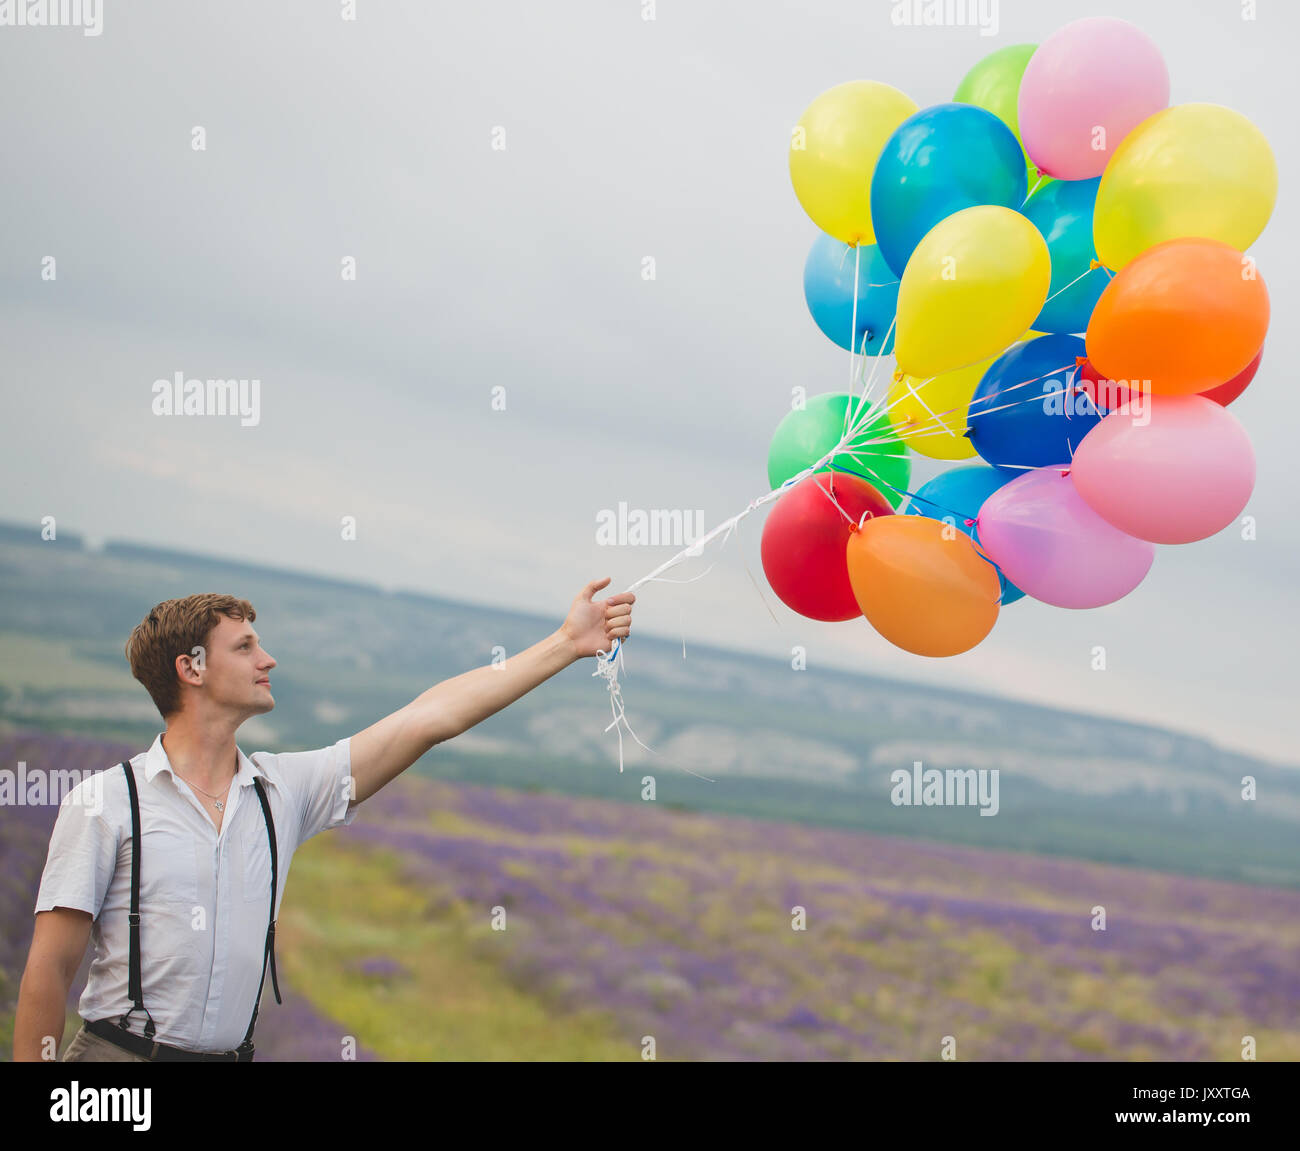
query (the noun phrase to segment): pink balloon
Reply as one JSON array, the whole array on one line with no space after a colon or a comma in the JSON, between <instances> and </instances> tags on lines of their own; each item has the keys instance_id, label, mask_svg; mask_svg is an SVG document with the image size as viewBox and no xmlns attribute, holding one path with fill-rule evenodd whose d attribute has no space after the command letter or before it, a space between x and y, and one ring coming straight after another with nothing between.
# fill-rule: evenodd
<instances>
[{"instance_id":1,"label":"pink balloon","mask_svg":"<svg viewBox=\"0 0 1300 1151\"><path fill-rule=\"evenodd\" d=\"M1043 41L1031 58L1021 80L1018 98L1019 131L1027 153L1041 171L1059 179L1080 180L1099 176L1123 138L1142 121L1168 106L1170 91L1169 74L1158 47L1144 32L1124 20L1106 17L1091 17L1069 23Z\"/></svg>"},{"instance_id":2,"label":"pink balloon","mask_svg":"<svg viewBox=\"0 0 1300 1151\"><path fill-rule=\"evenodd\" d=\"M1188 543L1211 536L1233 522L1247 504L1255 483L1255 457L1247 433L1231 411L1202 395L1166 396L1144 396L1145 403L1131 412L1123 408L1109 414L1086 435L1073 455L1072 479L1083 500L1106 521L1129 535L1160 544Z\"/></svg>"},{"instance_id":3,"label":"pink balloon","mask_svg":"<svg viewBox=\"0 0 1300 1151\"><path fill-rule=\"evenodd\" d=\"M1036 599L1064 608L1091 608L1111 603L1128 594L1144 579L1154 559L1154 545L1127 535L1108 523L1085 503L1070 478L1070 469L1056 466L1032 470L999 488L982 505L976 523L978 538L987 556L997 564L1005 578Z\"/></svg>"}]
</instances>

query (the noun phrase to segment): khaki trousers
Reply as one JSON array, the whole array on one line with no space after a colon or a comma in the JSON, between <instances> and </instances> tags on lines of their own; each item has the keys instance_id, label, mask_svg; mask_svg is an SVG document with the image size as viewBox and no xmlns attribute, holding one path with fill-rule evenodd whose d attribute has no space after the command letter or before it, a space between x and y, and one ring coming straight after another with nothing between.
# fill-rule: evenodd
<instances>
[{"instance_id":1,"label":"khaki trousers","mask_svg":"<svg viewBox=\"0 0 1300 1151\"><path fill-rule=\"evenodd\" d=\"M125 1050L87 1031L83 1024L61 1056L59 1061L72 1062L148 1062L149 1060Z\"/></svg>"}]
</instances>

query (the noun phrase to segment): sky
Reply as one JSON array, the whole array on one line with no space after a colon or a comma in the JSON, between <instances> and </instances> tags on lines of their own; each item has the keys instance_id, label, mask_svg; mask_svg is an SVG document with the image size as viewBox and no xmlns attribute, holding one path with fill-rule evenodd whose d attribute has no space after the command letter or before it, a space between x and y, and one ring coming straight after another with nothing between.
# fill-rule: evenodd
<instances>
[{"instance_id":1,"label":"sky","mask_svg":"<svg viewBox=\"0 0 1300 1151\"><path fill-rule=\"evenodd\" d=\"M1271 296L1272 322L1260 375L1233 408L1257 451L1253 541L1232 528L1197 544L1161 547L1146 581L1121 602L1094 611L1064 611L1027 598L1005 608L988 640L963 656L933 661L894 649L863 620L819 624L788 611L765 586L759 552L764 506L724 545L639 590L625 672L634 684L636 633L741 649L784 660L801 645L810 664L993 693L1169 727L1274 759L1297 762L1294 709L1300 540L1295 504L1296 223L1296 6L1221 0L1101 3L1001 0L993 36L973 26L896 26L889 0L838 3L610 0L381 3L136 0L106 7L98 36L76 27L1 27L0 369L5 409L0 518L70 532L213 554L549 615L557 626L587 580L611 576L610 595L649 573L681 547L598 544L598 518L620 507L682 509L712 528L767 492L767 447L798 386L812 395L848 387L850 358L816 329L802 297L802 263L818 232L793 195L786 158L791 127L819 92L850 79L880 79L925 106L949 100L965 71L997 47L1040 40L1080 15L1115 15L1139 25L1160 45L1171 76L1171 101L1224 103L1248 116L1273 143L1280 191L1270 224L1251 250ZM258 380L259 417L155 415L154 381L186 377ZM948 465L918 460L913 486ZM158 597L141 588L142 615Z\"/></svg>"}]
</instances>

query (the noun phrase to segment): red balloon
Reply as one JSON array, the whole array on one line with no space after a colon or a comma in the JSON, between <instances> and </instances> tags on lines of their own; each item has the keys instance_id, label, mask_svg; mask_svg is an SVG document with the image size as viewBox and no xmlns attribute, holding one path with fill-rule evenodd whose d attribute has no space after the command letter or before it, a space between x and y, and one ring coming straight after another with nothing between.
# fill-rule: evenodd
<instances>
[{"instance_id":1,"label":"red balloon","mask_svg":"<svg viewBox=\"0 0 1300 1151\"><path fill-rule=\"evenodd\" d=\"M1226 407L1243 393L1254 377L1260 365L1262 357L1262 347L1247 367L1231 379L1199 394Z\"/></svg>"},{"instance_id":2,"label":"red balloon","mask_svg":"<svg viewBox=\"0 0 1300 1151\"><path fill-rule=\"evenodd\" d=\"M1107 411L1127 404L1129 397L1129 389L1104 379L1087 358L1079 356L1076 361L1083 390L1087 393L1101 411ZM1225 407L1241 395L1257 373L1262 357L1262 346L1252 361L1239 373L1227 381L1198 394Z\"/></svg>"},{"instance_id":3,"label":"red balloon","mask_svg":"<svg viewBox=\"0 0 1300 1151\"><path fill-rule=\"evenodd\" d=\"M1102 376L1086 357L1075 357L1079 380L1083 389L1100 411L1105 412L1128 403L1129 393L1127 387L1120 386Z\"/></svg>"},{"instance_id":4,"label":"red balloon","mask_svg":"<svg viewBox=\"0 0 1300 1151\"><path fill-rule=\"evenodd\" d=\"M781 601L797 613L811 619L832 622L856 618L862 615L849 578L846 555L848 539L866 512L869 518L894 514L891 504L874 486L857 476L833 471L812 474L787 490L776 502L764 525L761 543L762 564L770 586Z\"/></svg>"}]
</instances>

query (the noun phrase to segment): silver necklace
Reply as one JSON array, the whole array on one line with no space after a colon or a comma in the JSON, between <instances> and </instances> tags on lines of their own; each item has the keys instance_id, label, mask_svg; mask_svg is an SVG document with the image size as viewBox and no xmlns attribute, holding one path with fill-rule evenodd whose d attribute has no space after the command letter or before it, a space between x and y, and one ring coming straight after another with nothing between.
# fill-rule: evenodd
<instances>
[{"instance_id":1,"label":"silver necklace","mask_svg":"<svg viewBox=\"0 0 1300 1151\"><path fill-rule=\"evenodd\" d=\"M212 799L215 807L219 811L224 810L224 804L218 796L224 796L229 790L230 784L229 782L226 788L216 796L207 792L190 781L180 777L191 787Z\"/></svg>"}]
</instances>

